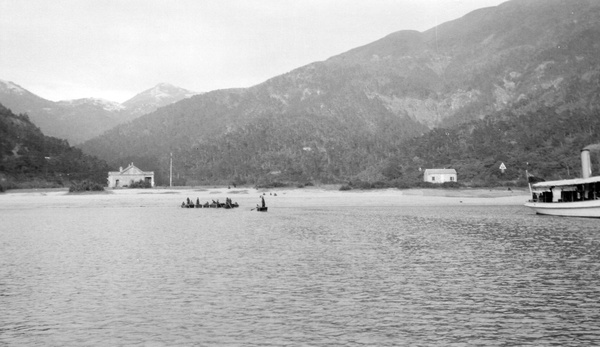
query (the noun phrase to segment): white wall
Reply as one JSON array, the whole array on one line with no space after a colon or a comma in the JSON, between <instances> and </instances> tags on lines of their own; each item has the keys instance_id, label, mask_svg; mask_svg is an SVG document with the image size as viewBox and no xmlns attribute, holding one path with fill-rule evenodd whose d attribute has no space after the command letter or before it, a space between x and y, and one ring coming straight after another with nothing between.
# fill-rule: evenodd
<instances>
[{"instance_id":1,"label":"white wall","mask_svg":"<svg viewBox=\"0 0 600 347\"><path fill-rule=\"evenodd\" d=\"M426 182L436 183L455 182L457 181L456 174L429 174L428 173ZM432 179L435 178L435 180Z\"/></svg>"}]
</instances>

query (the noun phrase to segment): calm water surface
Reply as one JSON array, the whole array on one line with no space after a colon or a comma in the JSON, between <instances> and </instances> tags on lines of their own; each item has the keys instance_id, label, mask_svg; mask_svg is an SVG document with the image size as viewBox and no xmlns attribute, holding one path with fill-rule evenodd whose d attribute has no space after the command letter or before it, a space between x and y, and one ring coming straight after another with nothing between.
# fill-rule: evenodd
<instances>
[{"instance_id":1,"label":"calm water surface","mask_svg":"<svg viewBox=\"0 0 600 347\"><path fill-rule=\"evenodd\" d=\"M600 346L600 228L597 220L537 216L522 206L478 206L474 205L336 207L272 207L268 213L257 213L244 208L234 210L166 208L162 206L139 206L99 207L79 202L31 208L0 207L0 345L19 346L149 345L182 346L446 346L450 345L515 346Z\"/></svg>"}]
</instances>

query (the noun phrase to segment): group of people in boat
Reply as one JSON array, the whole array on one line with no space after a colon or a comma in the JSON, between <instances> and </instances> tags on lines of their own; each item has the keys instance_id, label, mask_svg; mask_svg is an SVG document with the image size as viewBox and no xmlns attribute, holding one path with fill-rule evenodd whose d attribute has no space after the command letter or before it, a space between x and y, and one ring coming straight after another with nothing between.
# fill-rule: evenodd
<instances>
[{"instance_id":1,"label":"group of people in boat","mask_svg":"<svg viewBox=\"0 0 600 347\"><path fill-rule=\"evenodd\" d=\"M188 197L185 201L181 203L181 208L226 208L226 209L239 207L239 204L237 202L233 202L230 198L226 198L224 203L221 203L217 198L216 202L214 199L210 204L208 201L203 204L200 201L198 197L195 202ZM260 204L257 204L255 209L258 211L267 211L267 208L264 197L265 193L264 193L259 197L261 201ZM270 195L274 195L271 192ZM275 193L274 196L278 196Z\"/></svg>"},{"instance_id":2,"label":"group of people in boat","mask_svg":"<svg viewBox=\"0 0 600 347\"><path fill-rule=\"evenodd\" d=\"M556 202L560 203L565 202L573 202L600 199L600 184L589 183L587 184L578 184L559 186L544 187L532 192L532 202Z\"/></svg>"},{"instance_id":3,"label":"group of people in boat","mask_svg":"<svg viewBox=\"0 0 600 347\"><path fill-rule=\"evenodd\" d=\"M186 201L182 202L181 207L184 208L227 208L225 209L239 207L239 204L236 202L232 202L232 200L227 197L224 203L219 202L219 200L212 200L212 203L206 202L204 204L200 203L199 198L197 198L195 204L193 200L188 197Z\"/></svg>"}]
</instances>

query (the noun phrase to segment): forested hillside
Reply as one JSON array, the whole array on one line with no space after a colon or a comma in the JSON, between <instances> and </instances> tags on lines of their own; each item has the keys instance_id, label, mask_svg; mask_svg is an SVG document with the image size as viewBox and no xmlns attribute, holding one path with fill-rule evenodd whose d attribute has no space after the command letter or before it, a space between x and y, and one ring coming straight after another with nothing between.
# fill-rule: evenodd
<instances>
[{"instance_id":1,"label":"forested hillside","mask_svg":"<svg viewBox=\"0 0 600 347\"><path fill-rule=\"evenodd\" d=\"M499 159L512 169L524 172L523 162L542 164L528 159L528 153L540 147L549 155L578 151L576 139L584 135L573 130L567 139L548 141L549 132L538 134L538 129L549 124L558 127L562 121L584 127L586 117L593 119L600 108L600 46L596 39L600 34L600 3L592 0L513 0L499 6L479 10L425 32L401 31L321 62L316 62L271 79L251 88L215 91L184 100L109 131L104 135L84 143L81 148L118 166L131 161L145 164L144 170L156 170L158 183L164 184L169 165L169 153L173 153L178 183L188 184L230 181L260 182L274 180L344 182L350 180L378 181L402 173L406 179L417 176L418 168L453 166L459 169L459 177L476 180L513 180L518 177L510 172L496 178L493 169ZM440 141L438 134L460 134L456 144L448 143L443 151L434 144ZM495 122L510 129L497 135L484 124ZM544 157L548 162L541 170L548 172L556 168L551 157ZM570 161L564 174L571 174L578 168ZM488 135L500 142L488 147ZM479 147L495 149L495 153L483 153ZM519 127L526 125L531 128L528 136ZM593 140L593 135L580 140Z\"/></svg>"},{"instance_id":2,"label":"forested hillside","mask_svg":"<svg viewBox=\"0 0 600 347\"><path fill-rule=\"evenodd\" d=\"M390 161L389 166L396 169L392 173L397 176L391 178L403 177L408 181L423 178L419 168L443 167L456 169L459 174L459 181L488 185L507 183L527 184L526 170L531 174L544 179L561 179L581 177L580 151L587 145L600 143L600 112L570 111L557 112L555 108L546 108L525 114L517 114L513 111L508 111L455 127L434 130L422 136L407 141ZM600 175L600 157L597 152L592 154L593 175ZM503 173L499 168L502 162L508 169Z\"/></svg>"},{"instance_id":3,"label":"forested hillside","mask_svg":"<svg viewBox=\"0 0 600 347\"><path fill-rule=\"evenodd\" d=\"M9 188L50 187L69 186L72 181L85 180L91 180L102 184L106 183L108 168L106 162L85 154L79 149L69 146L67 141L43 135L39 129L31 123L27 115L16 115L0 104L0 191Z\"/></svg>"}]
</instances>

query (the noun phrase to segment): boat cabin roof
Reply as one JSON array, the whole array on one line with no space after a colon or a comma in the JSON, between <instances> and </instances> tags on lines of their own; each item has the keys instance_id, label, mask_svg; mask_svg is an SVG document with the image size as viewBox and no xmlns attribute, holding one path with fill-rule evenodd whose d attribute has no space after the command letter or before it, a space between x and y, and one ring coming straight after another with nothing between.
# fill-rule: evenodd
<instances>
[{"instance_id":1,"label":"boat cabin roof","mask_svg":"<svg viewBox=\"0 0 600 347\"><path fill-rule=\"evenodd\" d=\"M592 177L586 178L581 178L562 180L549 181L539 182L532 185L533 188L547 188L559 186L572 186L593 183L600 182L600 176L596 176Z\"/></svg>"}]
</instances>

